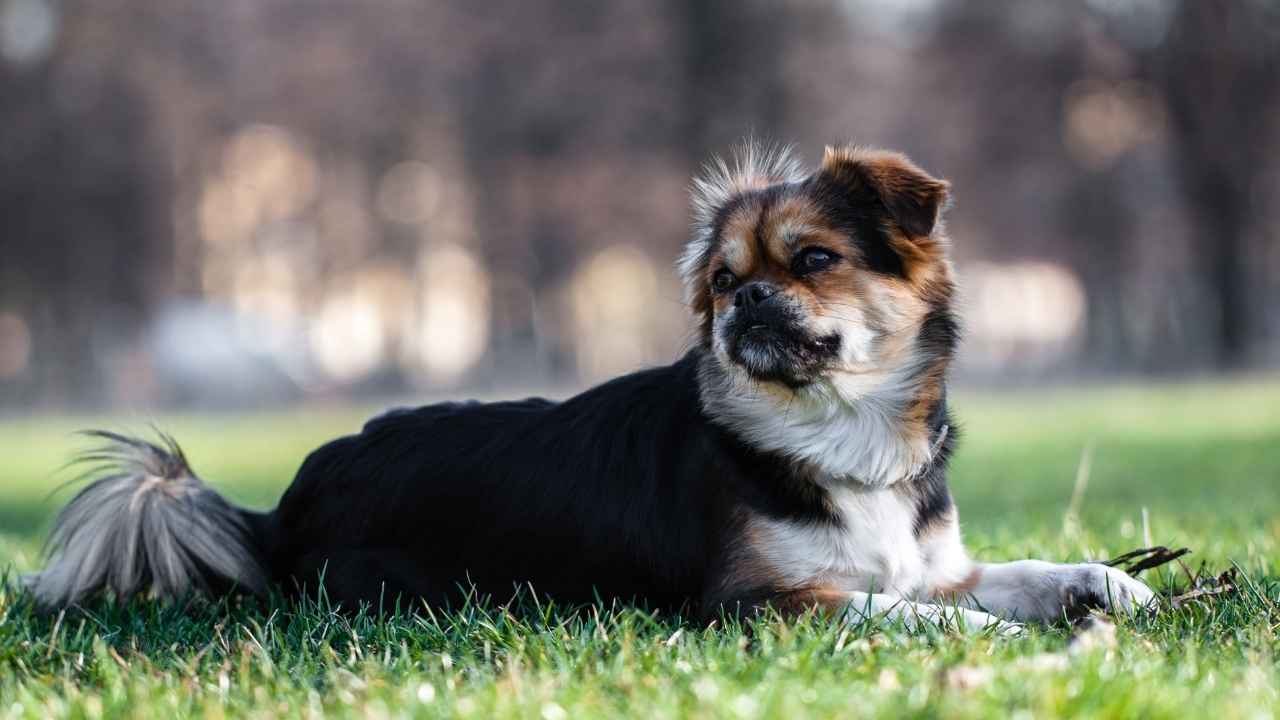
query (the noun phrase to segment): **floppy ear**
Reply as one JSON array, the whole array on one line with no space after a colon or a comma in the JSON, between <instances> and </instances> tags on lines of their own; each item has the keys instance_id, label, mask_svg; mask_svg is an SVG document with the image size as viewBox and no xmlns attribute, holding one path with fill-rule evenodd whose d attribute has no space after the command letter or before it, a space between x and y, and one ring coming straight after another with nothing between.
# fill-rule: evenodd
<instances>
[{"instance_id":1,"label":"floppy ear","mask_svg":"<svg viewBox=\"0 0 1280 720\"><path fill-rule=\"evenodd\" d=\"M838 148L827 146L820 171L851 192L868 190L878 197L897 226L908 236L914 238L929 237L949 199L949 183L931 176L900 153L847 146Z\"/></svg>"}]
</instances>

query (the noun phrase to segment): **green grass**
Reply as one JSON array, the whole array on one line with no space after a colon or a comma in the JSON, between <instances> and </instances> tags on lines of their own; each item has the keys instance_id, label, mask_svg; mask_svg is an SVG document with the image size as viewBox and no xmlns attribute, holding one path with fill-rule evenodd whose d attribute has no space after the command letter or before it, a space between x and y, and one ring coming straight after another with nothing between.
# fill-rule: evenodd
<instances>
[{"instance_id":1,"label":"green grass","mask_svg":"<svg viewBox=\"0 0 1280 720\"><path fill-rule=\"evenodd\" d=\"M1220 570L1235 562L1246 578L1240 594L1120 622L1116 646L1067 655L1068 628L1034 629L1016 640L835 623L814 616L788 621L766 616L748 625L699 625L626 607L557 608L525 597L513 612L478 603L449 614L408 614L384 619L335 613L324 599L196 602L184 607L103 604L55 619L35 616L17 587L14 574L37 566L41 535L67 491L48 497L64 474L54 472L80 443L69 431L87 425L143 429L147 418L0 420L0 568L9 568L0 586L0 717L208 716L530 717L729 717L920 716L1275 717L1280 678L1280 384L1258 380L1179 386L959 395L955 403L965 432L952 480L969 546L983 560L1033 556L1061 560L1107 557L1152 541L1193 548L1192 560ZM267 507L283 489L306 451L326 439L359 427L361 412L299 411L284 414L161 418L160 424L181 439L198 471L240 502ZM1086 447L1092 447L1088 476L1075 520L1065 518ZM1148 573L1148 582L1165 589L1176 576L1163 570Z\"/></svg>"}]
</instances>

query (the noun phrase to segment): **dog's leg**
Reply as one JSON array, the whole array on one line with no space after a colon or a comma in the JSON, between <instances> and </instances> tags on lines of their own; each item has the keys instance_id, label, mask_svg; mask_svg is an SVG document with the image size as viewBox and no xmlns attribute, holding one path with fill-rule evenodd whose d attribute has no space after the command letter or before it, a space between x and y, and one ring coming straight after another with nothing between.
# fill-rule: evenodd
<instances>
[{"instance_id":1,"label":"dog's leg","mask_svg":"<svg viewBox=\"0 0 1280 720\"><path fill-rule=\"evenodd\" d=\"M1144 584L1120 570L1096 563L1059 564L1030 560L993 564L973 563L962 544L954 513L936 520L918 536L926 567L924 584L906 598L896 595L853 591L831 586L798 588L792 591L743 596L732 594L728 601L709 605L750 611L768 605L793 614L816 606L832 614L842 613L855 620L882 618L916 627L923 621L937 624L962 625L967 629L995 626L1001 634L1017 632L1019 621L1049 622L1079 615L1094 607L1112 611L1129 611L1152 604L1155 596Z\"/></svg>"},{"instance_id":2,"label":"dog's leg","mask_svg":"<svg viewBox=\"0 0 1280 720\"><path fill-rule=\"evenodd\" d=\"M1057 564L1034 559L994 564L975 564L969 577L952 591L960 602L1006 618L1022 621L1050 622L1067 617L1077 617L1093 607L1115 612L1129 612L1153 604L1155 596L1147 586L1120 570L1097 563Z\"/></svg>"},{"instance_id":3,"label":"dog's leg","mask_svg":"<svg viewBox=\"0 0 1280 720\"><path fill-rule=\"evenodd\" d=\"M797 614L816 607L834 618L845 618L855 622L868 621L902 622L906 627L913 629L928 625L973 632L979 632L990 628L1003 635L1012 635L1021 631L1021 626L983 611L951 605L947 606L914 602L903 598L881 593L871 593L824 588L807 588L774 595L767 600L767 604L786 614ZM759 602L742 606L760 606Z\"/></svg>"},{"instance_id":4,"label":"dog's leg","mask_svg":"<svg viewBox=\"0 0 1280 720\"><path fill-rule=\"evenodd\" d=\"M1052 622L1063 618L1080 616L1091 608L1127 612L1154 602L1154 594L1146 585L1120 570L1096 563L1058 564L1036 560L1024 560L1005 563L984 564L971 561L962 542L956 517L953 511L925 529L920 538L928 567L930 591L927 596L938 601L952 602L991 613L1015 621Z\"/></svg>"}]
</instances>

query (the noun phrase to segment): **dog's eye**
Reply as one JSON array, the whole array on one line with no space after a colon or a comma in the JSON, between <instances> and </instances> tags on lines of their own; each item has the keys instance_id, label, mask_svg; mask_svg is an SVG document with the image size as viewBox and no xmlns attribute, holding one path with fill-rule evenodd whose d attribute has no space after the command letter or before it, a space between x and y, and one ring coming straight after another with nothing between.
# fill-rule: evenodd
<instances>
[{"instance_id":1,"label":"dog's eye","mask_svg":"<svg viewBox=\"0 0 1280 720\"><path fill-rule=\"evenodd\" d=\"M838 257L832 253L821 248L811 247L803 250L798 253L793 261L793 271L797 274L804 274L825 269L834 264Z\"/></svg>"},{"instance_id":2,"label":"dog's eye","mask_svg":"<svg viewBox=\"0 0 1280 720\"><path fill-rule=\"evenodd\" d=\"M718 292L723 292L732 288L737 283L737 277L728 269L722 268L715 273L712 280L712 287Z\"/></svg>"}]
</instances>

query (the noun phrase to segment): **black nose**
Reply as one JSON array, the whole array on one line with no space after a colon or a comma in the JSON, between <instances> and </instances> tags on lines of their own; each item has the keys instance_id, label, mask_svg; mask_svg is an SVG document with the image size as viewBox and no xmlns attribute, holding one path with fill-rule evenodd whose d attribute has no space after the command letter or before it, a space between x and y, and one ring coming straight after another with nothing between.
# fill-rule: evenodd
<instances>
[{"instance_id":1,"label":"black nose","mask_svg":"<svg viewBox=\"0 0 1280 720\"><path fill-rule=\"evenodd\" d=\"M777 293L778 289L771 284L764 282L754 282L743 286L735 293L735 307L753 307L760 304Z\"/></svg>"}]
</instances>

